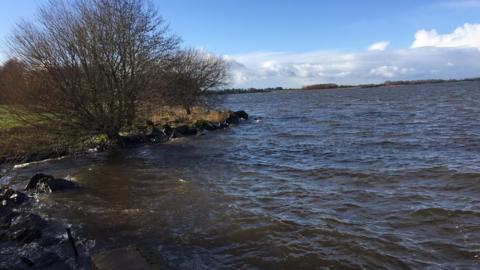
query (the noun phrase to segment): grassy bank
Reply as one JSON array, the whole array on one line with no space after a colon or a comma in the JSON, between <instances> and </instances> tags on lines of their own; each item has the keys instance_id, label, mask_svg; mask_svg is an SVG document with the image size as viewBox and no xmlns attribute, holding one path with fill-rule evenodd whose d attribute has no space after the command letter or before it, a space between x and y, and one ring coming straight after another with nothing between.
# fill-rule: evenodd
<instances>
[{"instance_id":1,"label":"grassy bank","mask_svg":"<svg viewBox=\"0 0 480 270\"><path fill-rule=\"evenodd\" d=\"M6 162L21 162L42 159L50 157L62 155L69 152L83 151L100 143L109 143L104 134L98 134L93 136L81 137L69 137L57 133L55 128L50 127L47 125L37 125L33 126L20 119L5 106L0 106L0 164ZM229 111L221 111L209 110L198 107L192 109L191 114L187 114L182 108L163 107L159 107L148 112L149 117L144 120L151 120L155 125L160 126L169 125L173 127L186 124L192 126L199 121L220 122L224 122L229 115ZM139 121L138 125L122 132L123 135L140 134L146 121Z\"/></svg>"},{"instance_id":2,"label":"grassy bank","mask_svg":"<svg viewBox=\"0 0 480 270\"><path fill-rule=\"evenodd\" d=\"M16 118L14 114L10 113L10 111L7 106L3 105L0 105L0 131L2 131L17 127L19 127L23 126L21 122L18 118Z\"/></svg>"}]
</instances>

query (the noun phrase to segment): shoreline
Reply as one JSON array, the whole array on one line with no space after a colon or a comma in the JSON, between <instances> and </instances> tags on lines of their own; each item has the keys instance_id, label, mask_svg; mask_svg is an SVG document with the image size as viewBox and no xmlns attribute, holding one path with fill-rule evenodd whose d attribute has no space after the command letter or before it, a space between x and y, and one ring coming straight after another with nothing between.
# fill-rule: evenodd
<instances>
[{"instance_id":1,"label":"shoreline","mask_svg":"<svg viewBox=\"0 0 480 270\"><path fill-rule=\"evenodd\" d=\"M40 174L36 174L30 180L23 191L13 189L9 183L0 186L0 255L8 257L6 261L0 262L0 269L82 269L106 265L120 266L116 260L123 257L129 257L138 262L146 262L133 247L125 247L119 250L105 251L95 254L90 254L88 243L95 240L82 239L75 235L76 227L68 225L54 218L42 216L35 209L35 204L39 202L35 195L41 193L74 192L76 188L82 188L75 182L63 179L56 179L52 176ZM152 123L150 132L140 135L122 137L126 143L123 147L132 147L148 143L156 144L165 143L174 138L184 137L196 135L205 131L211 131L228 128L232 125L239 125L241 121L248 120L248 114L244 111L230 112L229 117L222 122L197 121L193 126L181 125L173 127L169 126L157 127ZM35 162L45 162L66 157L73 154L72 153L59 157L55 157L14 165L13 169L23 168ZM92 151L99 152L111 149L104 146L100 146Z\"/></svg>"},{"instance_id":2,"label":"shoreline","mask_svg":"<svg viewBox=\"0 0 480 270\"><path fill-rule=\"evenodd\" d=\"M93 144L83 149L69 149L55 150L40 152L36 152L29 154L16 157L6 157L0 158L0 178L2 175L2 170L9 166L16 167L26 164L64 158L70 156L82 156L94 152L101 152L118 148L132 147L143 144L149 143L154 144L165 143L174 138L196 135L206 131L213 131L227 128L231 125L239 124L241 120L248 120L248 115L245 111L228 111L228 116L224 120L218 122L199 119L192 124L181 123L173 125L171 124L158 124L148 121L142 132L129 135L121 136L120 139L122 140L120 144L114 144L110 142L105 142Z\"/></svg>"}]
</instances>

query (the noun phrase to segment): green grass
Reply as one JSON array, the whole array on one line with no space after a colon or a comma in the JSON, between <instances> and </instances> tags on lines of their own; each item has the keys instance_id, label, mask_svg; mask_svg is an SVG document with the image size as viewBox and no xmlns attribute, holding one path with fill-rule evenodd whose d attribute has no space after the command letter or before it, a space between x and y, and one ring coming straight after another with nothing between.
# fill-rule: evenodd
<instances>
[{"instance_id":1,"label":"green grass","mask_svg":"<svg viewBox=\"0 0 480 270\"><path fill-rule=\"evenodd\" d=\"M0 131L4 131L9 130L13 128L27 127L31 127L33 125L38 125L44 123L45 120L41 117L31 113L21 112L21 117L17 114L13 113L10 107L6 105L0 105ZM19 112L21 111L16 111Z\"/></svg>"},{"instance_id":2,"label":"green grass","mask_svg":"<svg viewBox=\"0 0 480 270\"><path fill-rule=\"evenodd\" d=\"M8 107L4 105L0 105L0 129L5 130L6 130L17 127L24 126L25 124L20 121L14 114L10 113Z\"/></svg>"}]
</instances>

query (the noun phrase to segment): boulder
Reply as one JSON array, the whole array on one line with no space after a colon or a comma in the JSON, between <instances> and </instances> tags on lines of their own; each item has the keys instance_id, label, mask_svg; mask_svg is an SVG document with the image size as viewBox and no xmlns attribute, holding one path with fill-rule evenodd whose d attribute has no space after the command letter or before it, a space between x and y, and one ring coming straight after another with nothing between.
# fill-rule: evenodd
<instances>
[{"instance_id":1,"label":"boulder","mask_svg":"<svg viewBox=\"0 0 480 270\"><path fill-rule=\"evenodd\" d=\"M74 182L63 179L57 179L52 176L43 174L37 174L32 177L27 185L26 184L25 190L36 190L37 192L41 192L50 193L58 191L74 189L78 188L78 184Z\"/></svg>"},{"instance_id":2,"label":"boulder","mask_svg":"<svg viewBox=\"0 0 480 270\"><path fill-rule=\"evenodd\" d=\"M197 128L186 125L182 125L175 127L173 135L174 138L179 137L191 135L196 135L198 132Z\"/></svg>"},{"instance_id":3,"label":"boulder","mask_svg":"<svg viewBox=\"0 0 480 270\"><path fill-rule=\"evenodd\" d=\"M242 111L230 112L229 116L225 121L229 124L239 124L239 123L241 119L246 120L248 120L248 115L245 111L241 110Z\"/></svg>"},{"instance_id":4,"label":"boulder","mask_svg":"<svg viewBox=\"0 0 480 270\"><path fill-rule=\"evenodd\" d=\"M0 187L0 200L1 206L10 206L22 204L24 202L28 200L28 197L23 193L16 191L11 188L7 186L2 186L4 187Z\"/></svg>"},{"instance_id":5,"label":"boulder","mask_svg":"<svg viewBox=\"0 0 480 270\"><path fill-rule=\"evenodd\" d=\"M154 143L158 143L163 142L168 139L167 135L161 130L157 127L153 125L151 125L150 128L150 130L145 133L145 136L148 141Z\"/></svg>"},{"instance_id":6,"label":"boulder","mask_svg":"<svg viewBox=\"0 0 480 270\"><path fill-rule=\"evenodd\" d=\"M240 117L235 114L237 113L232 112L229 116L229 117L224 121L230 125L231 124L239 124L240 122Z\"/></svg>"},{"instance_id":7,"label":"boulder","mask_svg":"<svg viewBox=\"0 0 480 270\"><path fill-rule=\"evenodd\" d=\"M248 120L249 116L244 110L239 110L241 111L237 111L233 113L238 116L240 118L246 120Z\"/></svg>"},{"instance_id":8,"label":"boulder","mask_svg":"<svg viewBox=\"0 0 480 270\"><path fill-rule=\"evenodd\" d=\"M202 130L213 131L219 129L223 128L222 127L221 123L217 122L213 122L205 120L200 120L194 125L198 128L196 129Z\"/></svg>"},{"instance_id":9,"label":"boulder","mask_svg":"<svg viewBox=\"0 0 480 270\"><path fill-rule=\"evenodd\" d=\"M171 126L167 124L163 126L163 132L166 136L171 137L173 134L174 130L175 129L171 127Z\"/></svg>"},{"instance_id":10,"label":"boulder","mask_svg":"<svg viewBox=\"0 0 480 270\"><path fill-rule=\"evenodd\" d=\"M42 237L42 230L46 225L46 221L39 216L35 214L19 214L11 220L10 229L11 233L10 235L10 239L24 244L29 243L33 241Z\"/></svg>"},{"instance_id":11,"label":"boulder","mask_svg":"<svg viewBox=\"0 0 480 270\"><path fill-rule=\"evenodd\" d=\"M126 146L129 145L134 145L144 143L146 140L145 136L136 134L135 135L123 136L121 138L121 143Z\"/></svg>"},{"instance_id":12,"label":"boulder","mask_svg":"<svg viewBox=\"0 0 480 270\"><path fill-rule=\"evenodd\" d=\"M71 267L63 262L59 255L52 251L44 248L34 243L26 245L18 255L18 260L28 267L28 269L72 269Z\"/></svg>"}]
</instances>

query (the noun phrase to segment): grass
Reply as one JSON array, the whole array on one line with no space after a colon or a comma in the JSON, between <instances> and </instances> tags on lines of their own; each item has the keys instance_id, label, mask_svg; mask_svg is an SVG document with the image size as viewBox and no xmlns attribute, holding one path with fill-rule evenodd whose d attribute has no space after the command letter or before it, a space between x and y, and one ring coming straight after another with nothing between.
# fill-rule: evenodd
<instances>
[{"instance_id":1,"label":"grass","mask_svg":"<svg viewBox=\"0 0 480 270\"><path fill-rule=\"evenodd\" d=\"M166 106L155 109L151 114L150 120L157 125L166 124L171 124L175 125L180 123L184 124L188 124L192 125L198 121L223 122L229 115L229 111L224 111L210 110L200 107L196 107L192 108L190 115L186 113L185 109L178 107L168 107Z\"/></svg>"},{"instance_id":2,"label":"grass","mask_svg":"<svg viewBox=\"0 0 480 270\"><path fill-rule=\"evenodd\" d=\"M50 131L54 130L46 125L41 124L41 120L34 121L35 116L30 116L27 114L22 114L22 117L30 118L29 121L30 121L39 123L34 126L19 118L16 114L12 113L8 106L0 105L0 164L7 161L18 162L22 161L29 157L50 155L65 152L69 144L67 140L58 134L56 134Z\"/></svg>"},{"instance_id":3,"label":"grass","mask_svg":"<svg viewBox=\"0 0 480 270\"><path fill-rule=\"evenodd\" d=\"M10 111L7 106L3 105L0 105L0 130L7 130L12 128L24 126L25 124L13 114Z\"/></svg>"}]
</instances>

